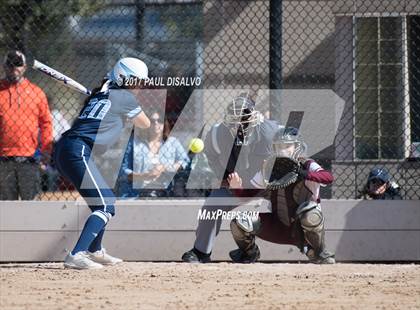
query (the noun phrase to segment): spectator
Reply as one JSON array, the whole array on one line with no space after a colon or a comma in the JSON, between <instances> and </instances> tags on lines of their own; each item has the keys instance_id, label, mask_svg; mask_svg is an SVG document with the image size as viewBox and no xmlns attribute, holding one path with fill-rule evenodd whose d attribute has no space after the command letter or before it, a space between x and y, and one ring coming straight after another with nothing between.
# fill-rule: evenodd
<instances>
[{"instance_id":1,"label":"spectator","mask_svg":"<svg viewBox=\"0 0 420 310\"><path fill-rule=\"evenodd\" d=\"M190 151L188 154L190 158L190 163L186 169L182 169L174 178L174 187L173 191L175 196L182 197L205 197L209 195L211 190L213 181L217 182L217 179L214 173L211 169L209 165L208 159L205 153L203 152L195 154ZM187 182L191 182L189 184L190 188L186 188ZM190 178L191 174L193 176Z\"/></svg>"},{"instance_id":2,"label":"spectator","mask_svg":"<svg viewBox=\"0 0 420 310\"><path fill-rule=\"evenodd\" d=\"M0 81L0 200L16 200L20 198L24 200L31 200L39 193L40 183L39 160L34 156L38 146L38 141L40 140L41 161L42 165L48 163L51 154L52 142L52 122L47 100L45 93L37 86L24 77L27 66L24 54L19 51L10 51L6 56L3 64L6 77Z\"/></svg>"},{"instance_id":3,"label":"spectator","mask_svg":"<svg viewBox=\"0 0 420 310\"><path fill-rule=\"evenodd\" d=\"M145 137L142 137L138 134L131 138L124 156L122 167L122 174L117 185L117 192L119 197L160 196L168 196L168 193L170 184L164 176L166 172L171 173L178 171L181 167L186 168L189 162L189 158L187 153L179 141L174 137L169 137L169 122L156 111L150 114L151 126L145 133ZM139 134L144 133L144 131L140 131Z\"/></svg>"},{"instance_id":4,"label":"spectator","mask_svg":"<svg viewBox=\"0 0 420 310\"><path fill-rule=\"evenodd\" d=\"M385 200L401 200L400 190L399 185L392 181L388 172L385 168L375 168L370 171L367 182L361 194L364 199Z\"/></svg>"}]
</instances>

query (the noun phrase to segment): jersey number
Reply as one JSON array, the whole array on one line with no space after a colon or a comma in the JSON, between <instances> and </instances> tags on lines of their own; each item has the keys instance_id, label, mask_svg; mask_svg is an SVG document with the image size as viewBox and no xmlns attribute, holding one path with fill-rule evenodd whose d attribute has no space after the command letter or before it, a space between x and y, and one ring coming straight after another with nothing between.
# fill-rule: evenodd
<instances>
[{"instance_id":1,"label":"jersey number","mask_svg":"<svg viewBox=\"0 0 420 310\"><path fill-rule=\"evenodd\" d=\"M83 111L79 117L79 119L90 119L103 120L106 114L109 110L111 106L111 101L107 99L103 99L99 100L97 98L93 98L95 99L90 100L88 104Z\"/></svg>"}]
</instances>

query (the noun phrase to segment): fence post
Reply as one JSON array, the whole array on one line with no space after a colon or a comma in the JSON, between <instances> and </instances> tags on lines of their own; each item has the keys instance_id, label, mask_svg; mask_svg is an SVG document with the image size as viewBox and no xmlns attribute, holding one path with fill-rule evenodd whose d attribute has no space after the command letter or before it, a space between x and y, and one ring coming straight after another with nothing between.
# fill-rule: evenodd
<instances>
[{"instance_id":1,"label":"fence post","mask_svg":"<svg viewBox=\"0 0 420 310\"><path fill-rule=\"evenodd\" d=\"M145 5L145 1L143 0L136 0L135 4L136 10L136 47L138 51L142 51L143 53L144 33L144 22Z\"/></svg>"},{"instance_id":2,"label":"fence post","mask_svg":"<svg viewBox=\"0 0 420 310\"><path fill-rule=\"evenodd\" d=\"M270 0L270 16L269 21L270 25L269 27L270 31L269 48L269 86L271 90L277 90L282 88L282 0ZM270 118L273 119L279 120L280 116L280 100L279 91L274 92L270 92Z\"/></svg>"}]
</instances>

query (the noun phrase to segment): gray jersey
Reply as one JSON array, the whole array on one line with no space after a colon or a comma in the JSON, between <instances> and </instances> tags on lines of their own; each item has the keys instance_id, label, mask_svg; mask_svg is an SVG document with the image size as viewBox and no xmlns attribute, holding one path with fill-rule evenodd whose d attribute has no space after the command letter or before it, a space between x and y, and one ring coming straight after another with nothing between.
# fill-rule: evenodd
<instances>
[{"instance_id":1,"label":"gray jersey","mask_svg":"<svg viewBox=\"0 0 420 310\"><path fill-rule=\"evenodd\" d=\"M207 135L205 141L205 152L209 162L210 167L219 179L225 180L230 173L237 172L242 179L244 188L253 188L250 182L252 178L261 168L264 160L270 156L272 148L272 140L279 126L277 122L269 120L265 120L255 128L249 141L249 145L239 146L235 145L234 138L228 128L223 124L218 124L213 126Z\"/></svg>"},{"instance_id":2,"label":"gray jersey","mask_svg":"<svg viewBox=\"0 0 420 310\"><path fill-rule=\"evenodd\" d=\"M127 124L129 119L138 115L142 110L133 94L127 90L117 89L109 89L109 90L95 94L87 103L83 108L79 116L68 131L62 135L66 136L79 137L92 143L109 146L117 142L123 129Z\"/></svg>"}]
</instances>

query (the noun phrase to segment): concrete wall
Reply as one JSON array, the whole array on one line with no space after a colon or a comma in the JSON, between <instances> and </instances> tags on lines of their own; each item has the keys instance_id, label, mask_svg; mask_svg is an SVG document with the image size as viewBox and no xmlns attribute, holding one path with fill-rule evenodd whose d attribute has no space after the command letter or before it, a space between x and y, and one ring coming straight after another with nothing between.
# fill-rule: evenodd
<instances>
[{"instance_id":1,"label":"concrete wall","mask_svg":"<svg viewBox=\"0 0 420 310\"><path fill-rule=\"evenodd\" d=\"M371 201L349 200L327 200L322 203L326 218L326 237L328 248L336 253L336 258L340 261L420 261L420 201ZM121 201L117 203L117 216L111 220L105 236L104 243L108 250L126 260L155 261L178 261L184 251L192 248L198 210L202 204L202 200L157 200L140 202ZM61 261L66 254L65 249L71 249L75 243L89 213L89 209L82 202L2 202L0 208L0 262L47 261ZM262 260L271 261L285 261L306 260L294 246L281 246L258 240L262 253ZM229 231L228 221L224 221L212 255L214 260L228 260L228 251L235 247ZM254 200L241 209L266 211L265 204Z\"/></svg>"}]
</instances>

